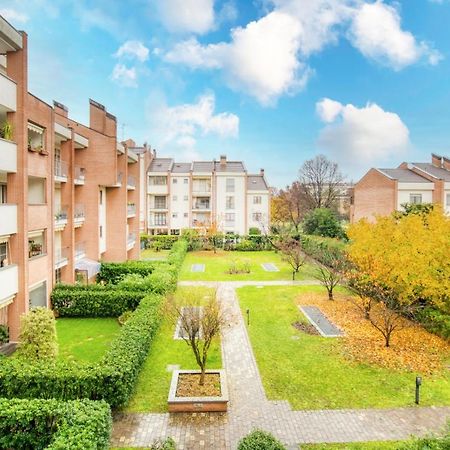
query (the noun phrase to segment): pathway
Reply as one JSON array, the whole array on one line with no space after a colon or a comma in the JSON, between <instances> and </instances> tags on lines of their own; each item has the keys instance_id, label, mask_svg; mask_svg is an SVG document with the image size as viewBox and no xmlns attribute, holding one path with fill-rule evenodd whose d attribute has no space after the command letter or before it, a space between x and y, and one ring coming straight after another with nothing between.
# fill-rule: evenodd
<instances>
[{"instance_id":1,"label":"pathway","mask_svg":"<svg viewBox=\"0 0 450 450\"><path fill-rule=\"evenodd\" d=\"M255 428L260 428L272 433L293 450L298 444L316 442L339 442L406 439L412 434L417 435L440 430L450 416L450 407L407 408L350 410L315 410L293 411L287 401L271 401L267 400L237 299L235 287L249 285L287 285L293 282L181 282L180 285L200 285L217 287L217 296L229 317L229 326L222 332L222 347L223 363L227 373L230 401L228 413L160 414L121 414L116 416L112 439L112 446L131 446L142 447L149 446L155 439L173 436L180 450L196 450L200 449L223 450L234 450L240 438ZM306 281L294 283L310 284Z\"/></svg>"}]
</instances>

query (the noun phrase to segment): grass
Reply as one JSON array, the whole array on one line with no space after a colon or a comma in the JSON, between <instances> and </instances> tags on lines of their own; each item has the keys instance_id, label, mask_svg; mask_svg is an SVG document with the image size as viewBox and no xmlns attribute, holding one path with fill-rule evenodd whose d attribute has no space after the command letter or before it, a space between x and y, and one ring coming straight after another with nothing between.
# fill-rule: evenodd
<instances>
[{"instance_id":1,"label":"grass","mask_svg":"<svg viewBox=\"0 0 450 450\"><path fill-rule=\"evenodd\" d=\"M207 251L189 252L186 257L180 273L180 280L205 281L237 281L248 280L259 281L282 280L292 280L292 270L289 264L283 261L280 254L270 251L245 252L239 251L218 251L215 255L213 251ZM247 259L251 265L251 272L248 274L231 274L227 273L230 263L234 259L241 263ZM315 271L314 267L307 263L305 264L296 276L297 280L313 279ZM274 263L280 272L266 272L261 265L263 263ZM192 264L205 264L205 272L194 273L190 271Z\"/></svg>"},{"instance_id":2,"label":"grass","mask_svg":"<svg viewBox=\"0 0 450 450\"><path fill-rule=\"evenodd\" d=\"M300 446L300 450L396 450L406 441L374 441L372 442L360 442L350 443L328 444L304 444Z\"/></svg>"},{"instance_id":3,"label":"grass","mask_svg":"<svg viewBox=\"0 0 450 450\"><path fill-rule=\"evenodd\" d=\"M342 340L304 334L295 329L291 324L299 320L306 321L295 304L295 299L301 292L324 292L321 286L295 286L257 288L253 286L238 289L242 313L248 308L250 312L250 320L249 335L267 395L271 399L287 399L294 409L357 408L414 406L415 373L403 371L385 369L374 366L348 361L342 354ZM450 380L447 373L439 375L424 376L421 391L421 405L450 405Z\"/></svg>"},{"instance_id":4,"label":"grass","mask_svg":"<svg viewBox=\"0 0 450 450\"><path fill-rule=\"evenodd\" d=\"M198 369L192 351L183 340L177 340L173 339L175 329L175 325L165 318L153 342L148 356L140 373L135 394L126 407L127 412L167 412L167 398L169 390L172 373L166 370L167 365L177 364L182 369ZM209 352L207 368L222 368L221 361L220 341L218 339L213 342ZM184 292L189 289L197 291L200 297L213 294L214 290L202 287L196 288L185 288L179 287L175 295L182 300Z\"/></svg>"},{"instance_id":5,"label":"grass","mask_svg":"<svg viewBox=\"0 0 450 450\"><path fill-rule=\"evenodd\" d=\"M120 326L115 318L60 318L56 322L58 345L59 343L59 353L58 358L68 360L75 360L79 362L98 362L107 350L112 342L120 331Z\"/></svg>"},{"instance_id":6,"label":"grass","mask_svg":"<svg viewBox=\"0 0 450 450\"><path fill-rule=\"evenodd\" d=\"M150 259L161 259L163 260L167 258L169 251L170 250L161 250L157 252L151 249L143 249L145 250L141 250L140 257L141 260Z\"/></svg>"}]
</instances>

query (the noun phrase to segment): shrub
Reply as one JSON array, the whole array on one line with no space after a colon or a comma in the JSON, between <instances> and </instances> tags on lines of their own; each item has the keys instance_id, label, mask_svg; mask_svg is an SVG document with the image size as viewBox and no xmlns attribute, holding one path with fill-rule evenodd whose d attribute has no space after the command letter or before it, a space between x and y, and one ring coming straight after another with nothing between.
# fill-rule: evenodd
<instances>
[{"instance_id":1,"label":"shrub","mask_svg":"<svg viewBox=\"0 0 450 450\"><path fill-rule=\"evenodd\" d=\"M181 239L173 245L171 250L168 255L167 262L172 265L178 270L180 269L185 257L188 250L188 243L185 239Z\"/></svg>"},{"instance_id":2,"label":"shrub","mask_svg":"<svg viewBox=\"0 0 450 450\"><path fill-rule=\"evenodd\" d=\"M51 299L54 310L60 317L117 317L128 310L135 310L146 293L138 290L113 289L95 285L84 286L72 285L58 285L53 291L51 295Z\"/></svg>"},{"instance_id":3,"label":"shrub","mask_svg":"<svg viewBox=\"0 0 450 450\"><path fill-rule=\"evenodd\" d=\"M144 277L138 274L131 274L127 275L117 284L117 288L124 291L143 291L152 292L160 294L163 294L174 291L176 287L177 275L176 277L177 271L173 266L166 264L166 265L159 267L153 272L151 274Z\"/></svg>"},{"instance_id":4,"label":"shrub","mask_svg":"<svg viewBox=\"0 0 450 450\"><path fill-rule=\"evenodd\" d=\"M176 450L176 444L174 440L170 437L169 437L163 441L157 440L159 441L154 442L149 449L150 450Z\"/></svg>"},{"instance_id":5,"label":"shrub","mask_svg":"<svg viewBox=\"0 0 450 450\"><path fill-rule=\"evenodd\" d=\"M155 269L158 264L162 263L158 261L127 261L122 263L102 263L101 266L100 271L97 276L97 281L101 283L114 284L118 283L124 276L132 273L136 273L142 276L150 275Z\"/></svg>"},{"instance_id":6,"label":"shrub","mask_svg":"<svg viewBox=\"0 0 450 450\"><path fill-rule=\"evenodd\" d=\"M434 436L430 436L421 438L415 438L405 443L398 448L398 450L448 450L450 447L450 425L447 423L447 432L444 436L438 437Z\"/></svg>"},{"instance_id":7,"label":"shrub","mask_svg":"<svg viewBox=\"0 0 450 450\"><path fill-rule=\"evenodd\" d=\"M272 434L265 432L261 430L255 430L240 440L237 449L240 450L286 450L286 447L277 440Z\"/></svg>"},{"instance_id":8,"label":"shrub","mask_svg":"<svg viewBox=\"0 0 450 450\"><path fill-rule=\"evenodd\" d=\"M261 230L257 227L250 227L249 230L249 235L261 235Z\"/></svg>"},{"instance_id":9,"label":"shrub","mask_svg":"<svg viewBox=\"0 0 450 450\"><path fill-rule=\"evenodd\" d=\"M56 334L56 325L54 315L52 311L44 307L32 308L28 313L21 316L20 321L20 326L19 345L17 353L18 356L29 361L46 360L56 358L58 350Z\"/></svg>"},{"instance_id":10,"label":"shrub","mask_svg":"<svg viewBox=\"0 0 450 450\"><path fill-rule=\"evenodd\" d=\"M330 257L332 262L338 260L345 261L347 260L346 251L346 246L345 242L339 240L308 235L302 235L300 238L302 245L302 250L309 256L327 266L330 266Z\"/></svg>"},{"instance_id":11,"label":"shrub","mask_svg":"<svg viewBox=\"0 0 450 450\"><path fill-rule=\"evenodd\" d=\"M83 400L64 402L52 399L48 400L30 399L0 399L0 448L18 448L26 450L39 450L43 449L54 450L71 449L75 450L82 449L88 450L103 449L108 449L112 423L110 408L106 402Z\"/></svg>"},{"instance_id":12,"label":"shrub","mask_svg":"<svg viewBox=\"0 0 450 450\"><path fill-rule=\"evenodd\" d=\"M307 234L316 235L326 237L337 237L339 238L344 237L345 234L335 214L332 210L325 208L317 208L306 215L302 225L303 231Z\"/></svg>"},{"instance_id":13,"label":"shrub","mask_svg":"<svg viewBox=\"0 0 450 450\"><path fill-rule=\"evenodd\" d=\"M419 311L416 318L427 330L440 336L445 339L450 339L450 315L436 308L430 307L426 307Z\"/></svg>"},{"instance_id":14,"label":"shrub","mask_svg":"<svg viewBox=\"0 0 450 450\"><path fill-rule=\"evenodd\" d=\"M0 324L0 346L5 343L9 342L9 328L5 325Z\"/></svg>"},{"instance_id":15,"label":"shrub","mask_svg":"<svg viewBox=\"0 0 450 450\"><path fill-rule=\"evenodd\" d=\"M260 249L258 244L254 241L249 239L242 239L240 242L235 245L234 249L238 251L256 251Z\"/></svg>"},{"instance_id":16,"label":"shrub","mask_svg":"<svg viewBox=\"0 0 450 450\"><path fill-rule=\"evenodd\" d=\"M123 326L131 317L134 311L128 310L123 313L117 318L119 325Z\"/></svg>"}]
</instances>

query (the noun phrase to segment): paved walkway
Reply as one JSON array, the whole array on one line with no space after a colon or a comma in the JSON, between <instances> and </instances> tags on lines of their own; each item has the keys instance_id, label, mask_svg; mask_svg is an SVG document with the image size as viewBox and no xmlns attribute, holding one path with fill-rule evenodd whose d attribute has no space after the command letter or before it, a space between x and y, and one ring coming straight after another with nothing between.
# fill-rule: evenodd
<instances>
[{"instance_id":1,"label":"paved walkway","mask_svg":"<svg viewBox=\"0 0 450 450\"><path fill-rule=\"evenodd\" d=\"M229 325L222 333L222 347L223 363L227 373L229 387L230 403L228 413L162 414L122 414L115 417L112 446L129 446L142 447L149 446L154 440L172 436L177 443L180 450L196 450L200 449L223 450L235 450L239 439L254 428L260 428L272 433L293 450L301 443L339 442L406 439L412 434L419 435L432 431L439 431L450 417L450 407L444 407L349 410L319 410L293 411L287 401L271 401L267 400L234 289L238 286L251 285L284 285L291 282L225 282L221 283L195 282L183 282L182 285L213 285L218 288L217 295L229 319ZM306 284L310 282L296 282Z\"/></svg>"}]
</instances>

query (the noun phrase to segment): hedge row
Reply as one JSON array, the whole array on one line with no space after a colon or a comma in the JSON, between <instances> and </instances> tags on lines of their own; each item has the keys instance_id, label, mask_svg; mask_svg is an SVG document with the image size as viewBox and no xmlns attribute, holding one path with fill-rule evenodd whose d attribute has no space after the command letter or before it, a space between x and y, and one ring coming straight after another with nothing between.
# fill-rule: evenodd
<instances>
[{"instance_id":1,"label":"hedge row","mask_svg":"<svg viewBox=\"0 0 450 450\"><path fill-rule=\"evenodd\" d=\"M329 260L339 260L346 261L347 259L345 248L346 244L344 241L330 238L326 238L302 234L300 238L301 240L303 250L307 255L325 265L329 265Z\"/></svg>"},{"instance_id":2,"label":"hedge row","mask_svg":"<svg viewBox=\"0 0 450 450\"><path fill-rule=\"evenodd\" d=\"M152 249L157 251L162 250L170 250L175 242L177 242L180 236L174 235L153 235L143 234L140 236L140 240L144 248L148 249Z\"/></svg>"},{"instance_id":3,"label":"hedge row","mask_svg":"<svg viewBox=\"0 0 450 450\"><path fill-rule=\"evenodd\" d=\"M51 295L51 300L54 310L59 317L117 317L127 310L135 310L144 296L144 292L133 290L124 290L106 288L100 285L90 285L85 287L77 285L59 285L53 291Z\"/></svg>"},{"instance_id":4,"label":"hedge row","mask_svg":"<svg viewBox=\"0 0 450 450\"><path fill-rule=\"evenodd\" d=\"M0 391L5 398L54 398L62 400L72 400L82 398L88 398L94 400L103 399L114 407L125 404L131 395L141 367L160 322L162 297L151 294L143 298L132 316L123 326L119 335L113 343L110 349L97 364L86 364L80 365L74 362L68 362L56 360L51 362L25 363L21 359L9 358L3 360L0 366Z\"/></svg>"},{"instance_id":5,"label":"hedge row","mask_svg":"<svg viewBox=\"0 0 450 450\"><path fill-rule=\"evenodd\" d=\"M97 276L97 282L101 283L114 284L118 283L124 276L132 273L141 275L142 276L146 276L152 273L161 262L157 261L128 261L121 263L107 263L103 262L101 265L100 271Z\"/></svg>"},{"instance_id":6,"label":"hedge row","mask_svg":"<svg viewBox=\"0 0 450 450\"><path fill-rule=\"evenodd\" d=\"M85 450L108 449L112 422L110 407L106 402L95 402L88 400L81 400L62 402L57 400L23 399L15 399L11 400L0 398L0 448L12 449L35 450L45 449L50 450Z\"/></svg>"}]
</instances>

